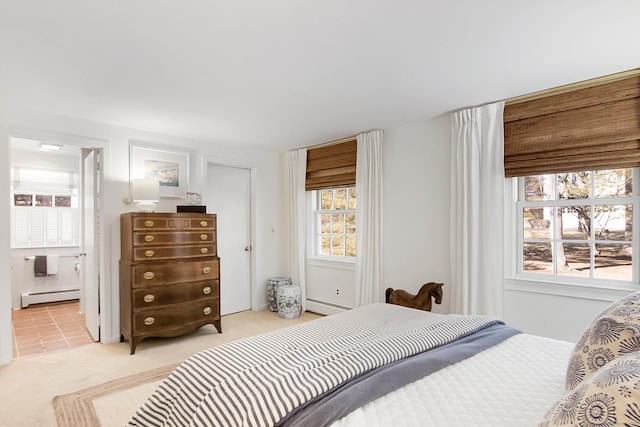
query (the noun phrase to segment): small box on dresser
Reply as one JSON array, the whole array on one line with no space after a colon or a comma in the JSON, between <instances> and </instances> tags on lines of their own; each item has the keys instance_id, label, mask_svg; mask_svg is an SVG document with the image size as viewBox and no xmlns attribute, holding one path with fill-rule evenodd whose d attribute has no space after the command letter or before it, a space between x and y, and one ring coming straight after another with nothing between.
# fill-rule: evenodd
<instances>
[{"instance_id":1,"label":"small box on dresser","mask_svg":"<svg viewBox=\"0 0 640 427\"><path fill-rule=\"evenodd\" d=\"M216 215L197 213L156 213L137 212L121 214L120 305L120 323L121 341L130 340L132 355L141 339L152 337L172 337L191 332L207 324L213 324L221 334L220 300L220 261L217 255L216 235Z\"/></svg>"}]
</instances>

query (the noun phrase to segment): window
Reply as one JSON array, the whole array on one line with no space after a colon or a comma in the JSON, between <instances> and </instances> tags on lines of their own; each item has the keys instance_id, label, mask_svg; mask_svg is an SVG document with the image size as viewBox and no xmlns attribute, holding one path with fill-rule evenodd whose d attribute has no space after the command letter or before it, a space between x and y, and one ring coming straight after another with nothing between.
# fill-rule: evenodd
<instances>
[{"instance_id":1,"label":"window","mask_svg":"<svg viewBox=\"0 0 640 427\"><path fill-rule=\"evenodd\" d=\"M517 205L518 225L518 274L535 275L561 280L579 277L583 283L601 280L632 282L637 283L637 256L633 257L633 249L638 243L638 229L633 223L638 211L637 192L638 168L625 168L528 176L518 178L519 194Z\"/></svg>"},{"instance_id":2,"label":"window","mask_svg":"<svg viewBox=\"0 0 640 427\"><path fill-rule=\"evenodd\" d=\"M356 191L355 187L340 188L317 190L313 192L314 204L314 256L339 260L355 260L356 252Z\"/></svg>"},{"instance_id":3,"label":"window","mask_svg":"<svg viewBox=\"0 0 640 427\"><path fill-rule=\"evenodd\" d=\"M79 246L79 217L77 187L78 174L70 171L57 171L53 170L12 167L11 172L12 176L11 237L11 248L50 247Z\"/></svg>"}]
</instances>

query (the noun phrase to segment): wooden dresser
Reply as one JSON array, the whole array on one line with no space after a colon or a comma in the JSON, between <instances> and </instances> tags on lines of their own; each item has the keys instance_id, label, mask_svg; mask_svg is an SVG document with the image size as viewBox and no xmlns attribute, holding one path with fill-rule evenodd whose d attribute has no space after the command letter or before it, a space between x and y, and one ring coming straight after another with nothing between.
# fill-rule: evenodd
<instances>
[{"instance_id":1,"label":"wooden dresser","mask_svg":"<svg viewBox=\"0 0 640 427\"><path fill-rule=\"evenodd\" d=\"M120 325L121 341L130 340L132 355L141 340L148 337L172 337L191 332L207 324L213 324L221 334L219 262L216 241L216 215L195 213L152 213L137 212L121 214L120 304Z\"/></svg>"}]
</instances>

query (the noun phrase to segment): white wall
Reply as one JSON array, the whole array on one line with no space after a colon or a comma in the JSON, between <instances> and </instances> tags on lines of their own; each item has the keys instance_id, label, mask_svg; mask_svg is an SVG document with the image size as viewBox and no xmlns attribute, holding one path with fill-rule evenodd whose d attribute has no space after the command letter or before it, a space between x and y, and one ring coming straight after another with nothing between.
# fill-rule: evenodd
<instances>
[{"instance_id":1,"label":"white wall","mask_svg":"<svg viewBox=\"0 0 640 427\"><path fill-rule=\"evenodd\" d=\"M446 288L450 286L449 245L450 161L450 119L448 115L436 119L409 124L401 127L385 129L383 141L383 190L384 194L383 255L383 286L403 289L415 294L425 282L445 282L442 305L434 305L432 311L443 313L449 312L449 292Z\"/></svg>"},{"instance_id":2,"label":"white wall","mask_svg":"<svg viewBox=\"0 0 640 427\"><path fill-rule=\"evenodd\" d=\"M112 342L119 340L118 261L120 256L119 233L119 214L134 209L123 202L129 192L129 140L136 140L191 153L189 191L201 192L202 160L204 156L224 164L228 161L246 165L252 169L255 218L253 243L254 255L252 305L253 309L264 309L267 303L263 285L269 277L281 275L285 272L282 256L284 252L282 234L284 228L281 212L281 174L279 153L260 149L239 149L217 141L204 142L70 118L23 111L0 111L3 121L0 125L0 150L6 154L0 157L4 163L0 184L0 196L8 201L9 185L8 162L9 143L7 134L37 137L46 134L50 139L95 141L95 146L104 147L105 155L103 216L104 220L104 230L105 269L102 280L101 296L103 300L102 325L103 341ZM0 365L11 361L11 293L9 265L3 262L0 266ZM9 203L0 204L0 220L5 226L5 232L0 234L0 255L9 260ZM157 211L175 211L176 199L162 199Z\"/></svg>"}]
</instances>

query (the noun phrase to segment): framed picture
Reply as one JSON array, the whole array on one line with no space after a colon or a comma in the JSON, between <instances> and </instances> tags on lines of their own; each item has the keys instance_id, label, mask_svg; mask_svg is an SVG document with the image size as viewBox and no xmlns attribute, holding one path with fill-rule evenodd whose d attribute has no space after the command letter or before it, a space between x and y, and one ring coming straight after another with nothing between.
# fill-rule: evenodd
<instances>
[{"instance_id":1,"label":"framed picture","mask_svg":"<svg viewBox=\"0 0 640 427\"><path fill-rule=\"evenodd\" d=\"M189 167L189 153L139 145L132 143L130 146L130 182L134 179L142 178L151 179L155 179L159 181L159 191L160 197L177 198L184 197L188 189Z\"/></svg>"}]
</instances>

